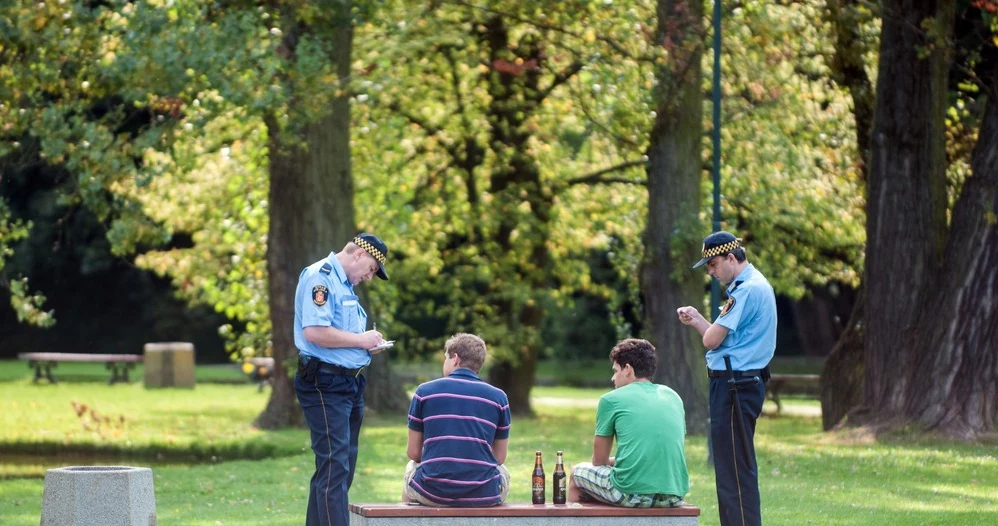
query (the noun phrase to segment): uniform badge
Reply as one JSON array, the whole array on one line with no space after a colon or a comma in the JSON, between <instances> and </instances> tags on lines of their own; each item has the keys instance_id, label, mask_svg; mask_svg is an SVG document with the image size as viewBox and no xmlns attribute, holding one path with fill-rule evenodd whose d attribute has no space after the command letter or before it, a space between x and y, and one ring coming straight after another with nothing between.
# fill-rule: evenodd
<instances>
[{"instance_id":1,"label":"uniform badge","mask_svg":"<svg viewBox=\"0 0 998 526\"><path fill-rule=\"evenodd\" d=\"M720 312L720 316L725 316L734 307L735 303L735 297L729 297L726 301L722 307Z\"/></svg>"},{"instance_id":2,"label":"uniform badge","mask_svg":"<svg viewBox=\"0 0 998 526\"><path fill-rule=\"evenodd\" d=\"M312 299L313 303L317 306L323 306L327 303L328 299L328 290L326 286L322 285L315 285L312 290Z\"/></svg>"}]
</instances>

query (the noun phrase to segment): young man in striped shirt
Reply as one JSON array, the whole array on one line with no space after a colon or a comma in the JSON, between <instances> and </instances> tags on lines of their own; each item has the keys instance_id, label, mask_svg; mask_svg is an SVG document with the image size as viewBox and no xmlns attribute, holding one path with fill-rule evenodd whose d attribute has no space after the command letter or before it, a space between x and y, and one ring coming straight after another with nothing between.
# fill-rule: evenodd
<instances>
[{"instance_id":1,"label":"young man in striped shirt","mask_svg":"<svg viewBox=\"0 0 998 526\"><path fill-rule=\"evenodd\" d=\"M481 380L478 375L486 359L487 352L484 340L472 334L460 333L450 338L445 344L443 367L444 377L420 385L413 396L408 415L408 436L407 455L411 459L406 468L402 501L432 506L472 507L492 506L504 502L508 494L510 473L503 464L506 458L511 420L508 398L505 393Z\"/></svg>"}]
</instances>

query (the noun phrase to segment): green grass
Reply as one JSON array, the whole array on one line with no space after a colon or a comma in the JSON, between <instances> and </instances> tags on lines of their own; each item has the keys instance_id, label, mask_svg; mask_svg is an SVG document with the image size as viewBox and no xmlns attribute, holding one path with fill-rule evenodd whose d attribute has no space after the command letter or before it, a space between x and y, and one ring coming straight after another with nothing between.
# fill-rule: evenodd
<instances>
[{"instance_id":1,"label":"green grass","mask_svg":"<svg viewBox=\"0 0 998 526\"><path fill-rule=\"evenodd\" d=\"M200 384L194 389L145 390L140 383L109 386L99 382L65 382L52 386L31 384L29 375L0 382L0 525L38 525L45 469L68 465L115 464L153 467L159 524L208 526L242 524L301 525L313 460L304 428L265 433L248 425L264 406L270 391L258 393L253 385ZM823 434L817 417L785 416L760 419L757 435L764 521L772 525L973 525L998 523L998 460L994 446L978 446L920 439L916 441L877 441L858 433ZM552 471L555 450L563 450L568 464L589 458L596 398L606 390L540 386L534 389L536 418L514 418L508 465L514 478L510 499L526 503L534 450L544 451L547 471ZM394 502L399 498L406 434L404 415L368 415L363 428L358 472L350 495L353 502ZM691 435L686 444L693 487L687 501L702 507L701 525L718 525L712 468L706 464L705 437ZM126 415L126 425L86 429L70 403L82 401L105 415ZM814 414L815 400L786 399L787 415ZM7 368L24 364L0 362L0 379L9 374ZM59 451L76 450L84 456L65 457Z\"/></svg>"}]
</instances>

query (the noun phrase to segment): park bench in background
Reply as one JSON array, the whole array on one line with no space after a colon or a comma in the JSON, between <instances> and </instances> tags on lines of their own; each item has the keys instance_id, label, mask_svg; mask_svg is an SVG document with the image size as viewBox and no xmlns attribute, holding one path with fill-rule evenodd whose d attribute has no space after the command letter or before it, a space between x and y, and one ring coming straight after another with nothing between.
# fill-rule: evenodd
<instances>
[{"instance_id":1,"label":"park bench in background","mask_svg":"<svg viewBox=\"0 0 998 526\"><path fill-rule=\"evenodd\" d=\"M511 503L485 508L451 508L398 504L350 504L350 526L420 526L425 525L446 526L516 526L520 525L545 526L697 526L700 508L688 505L675 508L626 508L588 503L577 505L536 505L521 503Z\"/></svg>"},{"instance_id":2,"label":"park bench in background","mask_svg":"<svg viewBox=\"0 0 998 526\"><path fill-rule=\"evenodd\" d=\"M766 388L767 395L777 406L777 414L782 413L782 404L780 398L781 394L807 394L816 396L820 394L820 375L814 374L773 374L767 383Z\"/></svg>"},{"instance_id":3,"label":"park bench in background","mask_svg":"<svg viewBox=\"0 0 998 526\"><path fill-rule=\"evenodd\" d=\"M45 378L51 383L57 383L51 371L60 362L72 362L105 363L107 368L111 371L110 385L120 381L129 382L128 371L134 368L135 364L143 361L143 356L132 354L92 354L45 352L18 353L18 359L28 361L28 366L35 369L33 382L37 383L41 378Z\"/></svg>"},{"instance_id":4,"label":"park bench in background","mask_svg":"<svg viewBox=\"0 0 998 526\"><path fill-rule=\"evenodd\" d=\"M272 385L273 379L274 359L271 357L253 357L245 360L243 364L242 371L249 376L252 380L258 384L258 392L262 392L264 387L268 383Z\"/></svg>"}]
</instances>

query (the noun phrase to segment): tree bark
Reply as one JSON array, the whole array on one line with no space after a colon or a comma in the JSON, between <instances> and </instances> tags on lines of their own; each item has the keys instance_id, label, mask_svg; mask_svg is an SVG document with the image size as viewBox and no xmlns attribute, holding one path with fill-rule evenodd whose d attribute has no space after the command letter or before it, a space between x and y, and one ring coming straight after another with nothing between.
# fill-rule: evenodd
<instances>
[{"instance_id":1,"label":"tree bark","mask_svg":"<svg viewBox=\"0 0 998 526\"><path fill-rule=\"evenodd\" d=\"M701 200L701 159L703 131L703 102L699 84L701 75L703 2L699 0L659 0L657 10L658 20L656 38L670 53L670 60L657 66L656 117L649 139L647 172L649 205L644 240L645 252L641 270L641 282L647 337L657 349L658 366L654 380L673 388L684 401L688 432L703 433L708 418L707 385L702 343L696 332L682 325L675 314L675 308L685 305L703 305L703 274L689 270L692 264L699 258L700 234L704 231L698 217Z\"/></svg>"},{"instance_id":2,"label":"tree bark","mask_svg":"<svg viewBox=\"0 0 998 526\"><path fill-rule=\"evenodd\" d=\"M873 126L876 99L872 83L866 72L865 58L867 50L859 32L860 26L869 14L868 7L860 5L857 0L829 0L828 13L835 37L834 53L828 62L834 79L838 84L847 88L853 101L853 115L855 123L859 170L862 179L867 182L870 156L872 149L870 134ZM823 428L829 430L837 424L852 410L862 404L865 381L863 329L866 297L865 288L861 288L850 319L825 363L821 376L821 392Z\"/></svg>"},{"instance_id":3,"label":"tree bark","mask_svg":"<svg viewBox=\"0 0 998 526\"><path fill-rule=\"evenodd\" d=\"M335 13L332 18L336 23L329 30L331 60L336 66L341 90L331 103L326 115L313 122L294 123L284 130L273 116L266 119L270 162L270 227L268 237L269 306L272 323L272 349L276 371L292 371L297 362L297 349L293 341L294 295L299 274L304 267L341 248L356 232L354 197L349 139L350 131L349 80L353 29L348 16ZM303 424L303 418L288 374L275 374L271 396L265 409L256 419L255 426L268 429ZM369 370L369 406L377 411L381 406L392 410L404 405L405 394L398 382L392 381L388 360L380 360ZM294 46L300 33L312 30L304 25L285 35L285 47L290 51L289 60L294 60ZM341 2L338 8L348 15L351 2ZM300 135L295 133L294 124L300 126Z\"/></svg>"},{"instance_id":4,"label":"tree bark","mask_svg":"<svg viewBox=\"0 0 998 526\"><path fill-rule=\"evenodd\" d=\"M916 328L909 333L905 343L912 348L911 379L903 404L904 415L924 428L963 439L971 440L994 432L998 421L998 284L998 186L998 118L996 69L987 80L991 82L987 104L972 159L973 175L967 179L954 210L944 262L928 294L929 301L922 303Z\"/></svg>"},{"instance_id":5,"label":"tree bark","mask_svg":"<svg viewBox=\"0 0 998 526\"><path fill-rule=\"evenodd\" d=\"M863 358L863 321L866 302L865 288L861 288L848 324L827 358L820 378L821 404L823 429L827 431L838 425L849 412L863 403L865 372Z\"/></svg>"},{"instance_id":6,"label":"tree bark","mask_svg":"<svg viewBox=\"0 0 998 526\"><path fill-rule=\"evenodd\" d=\"M839 340L856 305L856 291L852 288L836 285L810 287L810 296L791 302L791 307L802 354L806 356L819 357L827 357Z\"/></svg>"},{"instance_id":7,"label":"tree bark","mask_svg":"<svg viewBox=\"0 0 998 526\"><path fill-rule=\"evenodd\" d=\"M866 264L864 278L867 295L864 338L865 384L864 413L873 414L875 421L881 422L900 413L907 382L900 370L906 370L915 362L911 350L902 345L905 333L912 330L918 307L928 299L926 292L933 283L945 240L947 194L945 183L945 113L947 106L947 76L950 52L945 41L954 16L953 2L929 0L915 1L887 1L884 5L876 108L868 187ZM939 34L926 33L925 27L939 27Z\"/></svg>"},{"instance_id":8,"label":"tree bark","mask_svg":"<svg viewBox=\"0 0 998 526\"><path fill-rule=\"evenodd\" d=\"M490 382L507 392L511 411L518 414L532 414L529 397L534 380L541 343L539 336L544 319L543 300L552 285L551 257L548 248L553 200L551 191L543 182L535 160L529 153L530 130L527 123L540 103L544 92L539 84L546 56L540 41L525 35L514 47L509 43L509 30L500 16L492 16L484 25L486 29L480 37L490 53L489 62L495 68L487 74L490 100L487 110L490 139L497 160L490 176L489 192L495 197L496 228L490 232L491 240L486 250L502 270L506 283L498 280L490 284L490 292L499 317L515 337L504 343L516 355L509 360L501 359L490 371ZM510 62L511 54L528 66L518 69L498 66ZM530 211L524 212L524 203Z\"/></svg>"}]
</instances>

